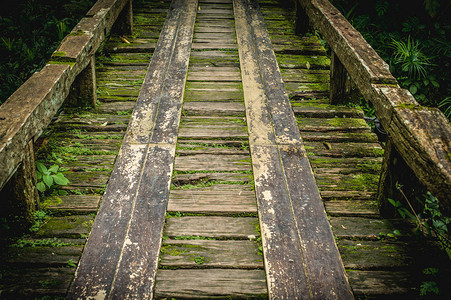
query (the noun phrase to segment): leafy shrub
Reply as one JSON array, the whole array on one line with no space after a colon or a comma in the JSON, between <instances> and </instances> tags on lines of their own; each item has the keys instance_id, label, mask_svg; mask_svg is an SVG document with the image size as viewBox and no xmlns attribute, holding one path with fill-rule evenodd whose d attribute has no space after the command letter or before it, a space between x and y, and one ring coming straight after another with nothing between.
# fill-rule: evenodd
<instances>
[{"instance_id":1,"label":"leafy shrub","mask_svg":"<svg viewBox=\"0 0 451 300\"><path fill-rule=\"evenodd\" d=\"M53 165L49 168L45 167L45 165L39 162L36 163L37 171L37 189L42 193L54 189L57 185L62 186L69 184L69 180L61 173L59 171L59 165Z\"/></svg>"}]
</instances>

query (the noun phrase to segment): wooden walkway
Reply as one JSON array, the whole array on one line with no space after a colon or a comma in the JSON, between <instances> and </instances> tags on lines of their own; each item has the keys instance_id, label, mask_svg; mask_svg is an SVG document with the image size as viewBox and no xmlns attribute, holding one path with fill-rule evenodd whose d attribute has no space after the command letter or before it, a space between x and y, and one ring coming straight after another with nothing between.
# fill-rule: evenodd
<instances>
[{"instance_id":1,"label":"wooden walkway","mask_svg":"<svg viewBox=\"0 0 451 300\"><path fill-rule=\"evenodd\" d=\"M439 267L444 270L442 253L414 237L409 226L400 220L380 219L374 198L383 151L359 109L329 105L327 100L330 62L316 37L298 37L294 35L290 12L281 8L276 0L260 1L260 9L252 0L175 0L152 3L135 9L135 37L112 37L105 47L110 56L97 58L99 106L96 111L65 113L51 126L51 133L44 143L61 155L71 185L65 188L70 194L47 200L44 204L54 214L28 242L56 238L59 244L11 249L5 259L0 298L17 297L67 296L71 299L94 297L181 299L215 298L338 299L418 295L421 283L428 280L423 269ZM394 240L386 237L396 229L402 235ZM79 262L80 255L93 223L92 231ZM79 264L73 281L74 264ZM22 278L29 278L25 287Z\"/></svg>"}]
</instances>

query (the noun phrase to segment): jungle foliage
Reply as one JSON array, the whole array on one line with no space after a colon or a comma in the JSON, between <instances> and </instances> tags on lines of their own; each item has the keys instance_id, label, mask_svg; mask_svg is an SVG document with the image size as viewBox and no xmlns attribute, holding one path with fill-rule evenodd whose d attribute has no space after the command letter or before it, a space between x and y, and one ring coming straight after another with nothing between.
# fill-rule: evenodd
<instances>
[{"instance_id":1,"label":"jungle foliage","mask_svg":"<svg viewBox=\"0 0 451 300\"><path fill-rule=\"evenodd\" d=\"M332 2L364 37L383 59L389 63L391 71L398 80L401 86L409 90L421 105L439 107L450 120L451 117L451 38L451 24L449 16L451 12L451 2L447 0L401 0L397 1L379 0L368 0L364 1L350 0L332 0Z\"/></svg>"},{"instance_id":2,"label":"jungle foliage","mask_svg":"<svg viewBox=\"0 0 451 300\"><path fill-rule=\"evenodd\" d=\"M13 1L0 1L0 104L4 102L29 76L43 67L64 36L70 32L73 27L93 5L94 0L17 0Z\"/></svg>"}]
</instances>

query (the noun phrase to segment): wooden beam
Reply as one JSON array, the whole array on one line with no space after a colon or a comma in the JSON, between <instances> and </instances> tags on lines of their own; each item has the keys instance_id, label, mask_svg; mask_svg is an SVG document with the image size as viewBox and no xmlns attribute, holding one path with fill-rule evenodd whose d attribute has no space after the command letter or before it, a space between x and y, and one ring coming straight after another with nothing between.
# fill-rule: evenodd
<instances>
[{"instance_id":1,"label":"wooden beam","mask_svg":"<svg viewBox=\"0 0 451 300\"><path fill-rule=\"evenodd\" d=\"M374 105L377 116L396 149L421 182L439 199L442 209L446 214L451 215L451 163L449 157L451 150L451 127L448 121L441 112L436 109L420 107L408 90L400 89L396 80L390 73L388 64L384 62L358 31L354 29L338 10L326 0L296 0L301 4L313 25L323 36L342 63L363 96Z\"/></svg>"},{"instance_id":2,"label":"wooden beam","mask_svg":"<svg viewBox=\"0 0 451 300\"><path fill-rule=\"evenodd\" d=\"M283 82L269 37L256 1L252 0L235 0L234 5L236 26L249 135L255 182L268 288L270 299L289 299L310 298L319 299L328 298L349 299L353 298L339 254L299 132Z\"/></svg>"},{"instance_id":3,"label":"wooden beam","mask_svg":"<svg viewBox=\"0 0 451 300\"><path fill-rule=\"evenodd\" d=\"M69 90L77 75L81 72L90 64L92 57L124 6L128 0L99 0L93 7L87 17L83 18L74 28L70 34L66 36L52 56L48 64L40 71L35 73L6 100L0 107L0 188L1 190L14 173L23 157L23 151L30 140L37 138L48 125L68 94Z\"/></svg>"},{"instance_id":4,"label":"wooden beam","mask_svg":"<svg viewBox=\"0 0 451 300\"><path fill-rule=\"evenodd\" d=\"M126 299L135 299L152 298L169 192L183 98L198 0L174 0L172 4L150 64L120 151L92 230L79 264L75 278L68 295L68 299L88 298L95 297Z\"/></svg>"}]
</instances>

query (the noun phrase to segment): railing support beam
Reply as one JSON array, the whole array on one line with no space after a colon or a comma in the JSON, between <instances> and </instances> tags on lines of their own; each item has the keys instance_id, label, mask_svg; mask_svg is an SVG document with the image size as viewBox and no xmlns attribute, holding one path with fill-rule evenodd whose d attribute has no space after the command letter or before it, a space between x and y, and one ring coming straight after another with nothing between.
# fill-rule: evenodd
<instances>
[{"instance_id":1,"label":"railing support beam","mask_svg":"<svg viewBox=\"0 0 451 300\"><path fill-rule=\"evenodd\" d=\"M301 35L306 33L313 32L313 28L305 11L300 4L296 1L295 4L296 15L295 20L295 34L297 35Z\"/></svg>"},{"instance_id":2,"label":"railing support beam","mask_svg":"<svg viewBox=\"0 0 451 300\"><path fill-rule=\"evenodd\" d=\"M350 103L359 104L361 96L357 88L354 83L353 83L349 74L342 63L339 59L337 55L332 51L331 59L330 80L330 103L336 105L341 105Z\"/></svg>"},{"instance_id":3,"label":"railing support beam","mask_svg":"<svg viewBox=\"0 0 451 300\"><path fill-rule=\"evenodd\" d=\"M18 224L21 229L26 229L33 223L34 217L34 213L39 206L39 195L36 186L37 181L35 159L34 155L33 140L31 140L24 149L24 157L15 173L0 192L1 206L1 211L2 217L8 218L8 215L19 216Z\"/></svg>"},{"instance_id":4,"label":"railing support beam","mask_svg":"<svg viewBox=\"0 0 451 300\"><path fill-rule=\"evenodd\" d=\"M90 60L87 66L76 78L74 82L71 87L70 93L68 97L67 102L69 106L75 107L79 106L84 107L86 106L95 107L97 100L97 88L96 84L95 61L95 56L91 54Z\"/></svg>"},{"instance_id":5,"label":"railing support beam","mask_svg":"<svg viewBox=\"0 0 451 300\"><path fill-rule=\"evenodd\" d=\"M393 217L396 213L395 207L389 203L388 198L401 202L410 211L409 207L406 203L406 198L410 202L414 209L420 209L415 200L416 197L420 197L428 191L419 181L413 172L408 166L402 157L396 149L390 138L389 138L384 149L384 157L382 165L377 195L377 201L381 214L386 217Z\"/></svg>"},{"instance_id":6,"label":"railing support beam","mask_svg":"<svg viewBox=\"0 0 451 300\"><path fill-rule=\"evenodd\" d=\"M113 30L114 31L118 34L123 35L132 35L133 31L133 17L132 0L130 0L125 6L121 12L118 17L118 19L114 25Z\"/></svg>"}]
</instances>

